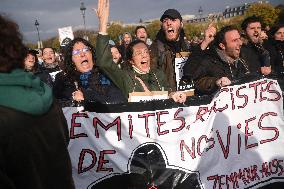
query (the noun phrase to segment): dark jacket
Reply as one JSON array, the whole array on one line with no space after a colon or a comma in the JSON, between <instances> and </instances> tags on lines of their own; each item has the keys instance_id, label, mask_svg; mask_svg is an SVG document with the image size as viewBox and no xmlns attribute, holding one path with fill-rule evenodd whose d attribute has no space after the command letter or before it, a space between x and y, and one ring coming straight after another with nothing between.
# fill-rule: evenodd
<instances>
[{"instance_id":1,"label":"dark jacket","mask_svg":"<svg viewBox=\"0 0 284 189\"><path fill-rule=\"evenodd\" d=\"M60 66L56 63L50 67L46 67L44 62L40 65L39 66L39 71L42 72L48 73L51 77L53 82L54 82L56 74L60 72L61 70Z\"/></svg>"},{"instance_id":2,"label":"dark jacket","mask_svg":"<svg viewBox=\"0 0 284 189\"><path fill-rule=\"evenodd\" d=\"M175 69L174 65L175 61L176 53L183 52L189 52L190 50L190 46L188 42L184 40L184 34L183 30L181 31L180 36L180 40L176 42L167 42L163 32L161 28L157 35L155 40L150 47L151 65L151 69L162 70L166 76L166 78L172 91L176 91L177 86L176 81Z\"/></svg>"},{"instance_id":3,"label":"dark jacket","mask_svg":"<svg viewBox=\"0 0 284 189\"><path fill-rule=\"evenodd\" d=\"M278 41L273 39L269 39L264 45L265 49L266 49L269 51L271 63L272 71L277 74L282 73L284 73L284 41Z\"/></svg>"},{"instance_id":4,"label":"dark jacket","mask_svg":"<svg viewBox=\"0 0 284 189\"><path fill-rule=\"evenodd\" d=\"M129 93L134 92L144 92L143 88L139 81L135 77L135 76L140 78L145 84L150 91L161 91L163 88L166 92L169 88L163 72L159 70L150 70L150 72L146 74L138 74L131 69L127 70L127 69L123 70L119 69L119 68L116 64L112 62L112 57L110 49L108 44L109 36L98 35L97 42L97 65L121 90L127 99Z\"/></svg>"},{"instance_id":5,"label":"dark jacket","mask_svg":"<svg viewBox=\"0 0 284 189\"><path fill-rule=\"evenodd\" d=\"M46 84L52 88L53 88L53 82L52 78L49 73L41 69L37 68L36 70L32 71L25 70L28 72L31 72L36 76L40 78L41 80L42 81Z\"/></svg>"},{"instance_id":6,"label":"dark jacket","mask_svg":"<svg viewBox=\"0 0 284 189\"><path fill-rule=\"evenodd\" d=\"M121 59L124 61L128 60L127 59L126 55L127 47L126 48L124 44L122 44L118 46L118 49L121 55Z\"/></svg>"},{"instance_id":7,"label":"dark jacket","mask_svg":"<svg viewBox=\"0 0 284 189\"><path fill-rule=\"evenodd\" d=\"M191 66L188 66L187 71L187 75L191 77L194 82L197 94L202 95L207 94L211 94L218 90L218 86L216 85L216 81L222 77L228 77L232 81L240 78L249 73L246 63L243 59L238 59L234 64L230 64L226 62L220 57L215 48L211 48L211 49L204 52L204 59L200 62L192 62Z\"/></svg>"},{"instance_id":8,"label":"dark jacket","mask_svg":"<svg viewBox=\"0 0 284 189\"><path fill-rule=\"evenodd\" d=\"M67 149L68 137L67 124L62 110L55 104L53 104L49 111L40 116L35 116L12 109L6 107L0 106L0 112L1 116L0 121L0 188L9 188L14 189L18 188L27 189L48 189L65 188L71 189L75 188L72 179L72 174L71 163Z\"/></svg>"},{"instance_id":9,"label":"dark jacket","mask_svg":"<svg viewBox=\"0 0 284 189\"><path fill-rule=\"evenodd\" d=\"M44 61L41 65L39 65L40 70L43 70L49 73L51 73L61 71L61 70L60 66L56 63L50 67L45 66L45 65Z\"/></svg>"},{"instance_id":10,"label":"dark jacket","mask_svg":"<svg viewBox=\"0 0 284 189\"><path fill-rule=\"evenodd\" d=\"M260 73L260 68L264 66L270 67L270 57L268 52L269 51L265 50L261 45L260 48L256 47L255 45L250 42L247 42L247 44L243 44L241 48L241 50L240 57L246 61L248 65L249 71L252 73Z\"/></svg>"},{"instance_id":11,"label":"dark jacket","mask_svg":"<svg viewBox=\"0 0 284 189\"><path fill-rule=\"evenodd\" d=\"M67 147L69 140L67 123L62 111L53 100L51 89L37 78L30 73L24 72L24 70L15 70L10 73L0 73L0 131L0 188L9 188L14 189L18 188L29 189L46 189L65 188L71 189L75 188L73 183L71 163Z\"/></svg>"},{"instance_id":12,"label":"dark jacket","mask_svg":"<svg viewBox=\"0 0 284 189\"><path fill-rule=\"evenodd\" d=\"M56 75L54 86L54 93L55 97L59 100L62 106L72 106L72 93L76 90L76 86L74 82L77 81L79 89L83 92L84 98L84 102L92 102L90 101L98 102L104 104L114 104L123 103L127 101L123 94L106 76L101 73L96 69L92 70L89 78L88 79L88 83L87 87L82 86L82 82L80 80L80 73L78 72L74 79L63 72Z\"/></svg>"}]
</instances>

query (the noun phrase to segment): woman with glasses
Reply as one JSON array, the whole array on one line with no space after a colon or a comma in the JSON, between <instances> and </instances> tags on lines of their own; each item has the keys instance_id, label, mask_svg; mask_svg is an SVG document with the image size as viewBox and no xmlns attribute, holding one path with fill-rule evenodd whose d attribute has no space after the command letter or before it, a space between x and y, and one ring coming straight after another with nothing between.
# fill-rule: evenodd
<instances>
[{"instance_id":1,"label":"woman with glasses","mask_svg":"<svg viewBox=\"0 0 284 189\"><path fill-rule=\"evenodd\" d=\"M54 90L55 97L60 100L61 104L64 106L70 106L73 101L81 102L82 101L93 101L105 104L108 103L120 103L127 102L120 90L104 75L103 75L95 65L94 48L89 42L84 39L80 38L76 38L70 42L66 48L64 56L63 72L56 75Z\"/></svg>"},{"instance_id":2,"label":"woman with glasses","mask_svg":"<svg viewBox=\"0 0 284 189\"><path fill-rule=\"evenodd\" d=\"M186 99L186 95L181 92L172 92L166 80L164 73L160 70L150 70L150 56L148 47L145 42L140 40L136 40L130 43L127 48L126 57L128 62L130 66L130 70L121 70L117 65L112 63L112 57L110 49L108 42L109 41L109 37L106 32L109 13L109 0L98 0L98 8L96 12L99 19L99 27L100 31L97 39L97 63L100 68L123 92L126 98L130 95L128 93L137 92L164 91L163 90L171 92L169 95L176 102L184 103Z\"/></svg>"}]
</instances>

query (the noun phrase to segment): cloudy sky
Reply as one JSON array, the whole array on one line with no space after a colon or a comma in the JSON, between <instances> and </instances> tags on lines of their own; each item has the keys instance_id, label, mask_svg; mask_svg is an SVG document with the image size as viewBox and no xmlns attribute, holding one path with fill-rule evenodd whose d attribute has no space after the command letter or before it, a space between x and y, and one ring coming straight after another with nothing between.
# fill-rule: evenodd
<instances>
[{"instance_id":1,"label":"cloudy sky","mask_svg":"<svg viewBox=\"0 0 284 189\"><path fill-rule=\"evenodd\" d=\"M69 26L72 26L73 30L82 29L83 27L83 20L80 9L80 0L0 0L0 13L6 15L17 22L24 37L25 42L37 42L37 32L34 24L36 19L38 20L39 24L40 36L43 40L58 35L58 28ZM204 15L213 12L221 12L228 6L234 6L257 1L255 0L110 0L110 20L119 20L125 23L133 23L138 22L140 18L144 20L156 18L159 18L166 9L170 8L174 8L180 11L182 15L187 14L197 15L200 6L203 8ZM88 29L95 29L98 22L94 12L91 10L97 5L97 0L83 0L87 9L86 10L86 25ZM269 0L273 5L277 5L284 1L281 0Z\"/></svg>"}]
</instances>

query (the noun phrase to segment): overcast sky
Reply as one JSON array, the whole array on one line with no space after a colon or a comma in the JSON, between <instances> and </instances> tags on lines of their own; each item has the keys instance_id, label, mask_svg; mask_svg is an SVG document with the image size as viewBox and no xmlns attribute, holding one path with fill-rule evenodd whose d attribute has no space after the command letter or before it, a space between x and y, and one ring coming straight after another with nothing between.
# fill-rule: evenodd
<instances>
[{"instance_id":1,"label":"overcast sky","mask_svg":"<svg viewBox=\"0 0 284 189\"><path fill-rule=\"evenodd\" d=\"M20 29L24 37L25 42L37 42L37 32L34 24L36 19L39 21L40 38L44 40L50 37L58 36L58 28L69 26L72 26L73 31L83 28L83 20L80 9L80 0L0 0L0 13L8 16L19 24ZM180 11L182 15L187 14L197 15L199 7L202 7L204 15L213 12L221 12L228 6L234 6L257 1L255 0L110 0L110 20L119 20L125 23L133 23L138 22L140 18L144 20L156 18L159 18L166 9L170 8L174 8ZM97 19L92 9L97 4L97 0L83 0L87 9L86 10L86 25L88 29L93 29L97 28ZM270 0L269 2L276 6L284 0Z\"/></svg>"}]
</instances>

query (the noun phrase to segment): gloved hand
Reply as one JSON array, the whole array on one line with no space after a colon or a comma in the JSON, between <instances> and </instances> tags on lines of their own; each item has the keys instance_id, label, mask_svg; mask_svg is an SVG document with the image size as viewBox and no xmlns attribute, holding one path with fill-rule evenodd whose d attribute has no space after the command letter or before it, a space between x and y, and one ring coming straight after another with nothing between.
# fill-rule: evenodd
<instances>
[{"instance_id":1,"label":"gloved hand","mask_svg":"<svg viewBox=\"0 0 284 189\"><path fill-rule=\"evenodd\" d=\"M269 67L271 66L270 61L270 56L269 51L265 49L262 45L263 44L255 44L255 46L259 55L261 63L261 67Z\"/></svg>"}]
</instances>

